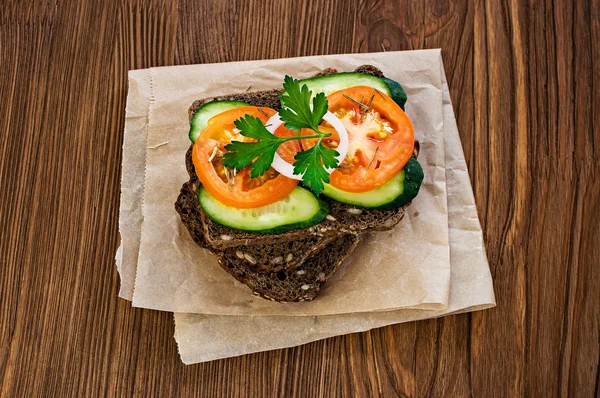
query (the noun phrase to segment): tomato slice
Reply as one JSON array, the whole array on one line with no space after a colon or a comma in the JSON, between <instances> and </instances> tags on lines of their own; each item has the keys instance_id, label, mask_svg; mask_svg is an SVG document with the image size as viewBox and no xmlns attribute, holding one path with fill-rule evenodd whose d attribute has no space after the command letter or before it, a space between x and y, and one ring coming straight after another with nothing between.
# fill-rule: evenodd
<instances>
[{"instance_id":1,"label":"tomato slice","mask_svg":"<svg viewBox=\"0 0 600 398\"><path fill-rule=\"evenodd\" d=\"M386 183L405 166L412 155L414 147L414 129L408 117L395 101L383 93L367 86L357 86L334 92L328 96L329 110L339 118L349 134L349 149L346 158L330 176L330 185L348 192L364 192L372 190ZM319 129L324 132L329 132L333 134L322 141L324 145L336 149L340 138L332 127L324 121ZM308 149L316 144L316 139L301 140L303 148ZM311 130L303 129L302 135L315 134Z\"/></svg>"},{"instance_id":2,"label":"tomato slice","mask_svg":"<svg viewBox=\"0 0 600 398\"><path fill-rule=\"evenodd\" d=\"M250 178L250 169L246 168L238 171L234 175L232 170L225 168L222 163L222 155L225 151L224 147L233 140L242 141L253 141L253 139L243 137L235 127L234 121L246 115L258 117L265 123L275 112L272 108L247 106L229 110L215 116L208 120L207 126L201 133L194 144L192 156L196 172L201 182L211 195L224 204L238 208L253 208L267 205L282 199L289 195L299 181L281 175L271 167L263 176L254 179ZM280 156L289 159L301 148L297 141L288 141L278 149ZM289 129L281 128L276 131L277 136L293 134Z\"/></svg>"}]
</instances>

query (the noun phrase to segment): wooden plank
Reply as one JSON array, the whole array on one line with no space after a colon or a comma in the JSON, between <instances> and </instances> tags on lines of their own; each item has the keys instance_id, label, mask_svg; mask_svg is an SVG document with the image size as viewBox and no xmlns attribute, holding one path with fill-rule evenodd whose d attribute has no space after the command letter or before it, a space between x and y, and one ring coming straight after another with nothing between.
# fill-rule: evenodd
<instances>
[{"instance_id":1,"label":"wooden plank","mask_svg":"<svg viewBox=\"0 0 600 398\"><path fill-rule=\"evenodd\" d=\"M598 396L600 375L600 161L600 93L595 77L600 76L600 1L540 2L500 1L322 1L188 1L20 2L9 0L0 8L0 257L0 396L375 396ZM127 70L155 66L383 50L441 48L485 238L498 301L494 310L405 324L329 339L293 348L189 366L181 364L173 337L174 327L171 314L131 308L129 303L117 298L118 279L113 260L117 242L118 197Z\"/></svg>"}]
</instances>

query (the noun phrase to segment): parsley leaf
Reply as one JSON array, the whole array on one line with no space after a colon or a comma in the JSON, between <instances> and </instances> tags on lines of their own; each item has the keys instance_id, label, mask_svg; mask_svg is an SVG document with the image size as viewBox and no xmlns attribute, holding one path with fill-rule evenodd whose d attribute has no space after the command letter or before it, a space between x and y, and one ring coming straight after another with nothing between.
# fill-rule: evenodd
<instances>
[{"instance_id":1,"label":"parsley leaf","mask_svg":"<svg viewBox=\"0 0 600 398\"><path fill-rule=\"evenodd\" d=\"M263 175L270 168L279 145L286 141L313 138L318 138L317 145L307 150L299 152L295 155L294 174L303 175L302 181L318 195L324 188L324 184L330 181L326 168L334 168L339 165L336 158L339 154L336 150L325 147L322 143L323 138L332 135L319 132L319 124L328 110L328 102L324 93L318 93L315 97L305 84L301 85L299 81L287 75L284 82L284 92L281 97L282 109L278 112L287 129L298 130L306 128L316 131L314 135L305 136L277 137L268 131L260 118L249 115L235 121L235 126L239 129L242 136L255 139L255 142L249 142L233 141L225 146L226 152L223 161L225 167L240 170L247 167L251 169L250 178L256 178Z\"/></svg>"},{"instance_id":2,"label":"parsley leaf","mask_svg":"<svg viewBox=\"0 0 600 398\"><path fill-rule=\"evenodd\" d=\"M302 128L309 128L315 131L319 132L319 124L324 115L327 113L328 103L324 93L318 93L313 99L313 105L311 111L310 102L312 93L305 84L301 86L298 80L286 75L283 83L284 91L281 97L282 108L279 112L280 118L286 123L286 127L293 130L298 130Z\"/></svg>"},{"instance_id":3,"label":"parsley leaf","mask_svg":"<svg viewBox=\"0 0 600 398\"><path fill-rule=\"evenodd\" d=\"M332 149L325 147L321 142L321 138L315 146L305 151L299 152L295 155L294 174L303 174L303 182L317 195L323 191L324 187L324 183L330 183L329 175L324 168L333 168L337 167L337 161L336 157L340 154Z\"/></svg>"},{"instance_id":4,"label":"parsley leaf","mask_svg":"<svg viewBox=\"0 0 600 398\"><path fill-rule=\"evenodd\" d=\"M285 141L271 134L265 127L261 120L257 117L248 115L235 121L235 125L245 137L257 139L257 142L249 142L233 141L224 147L227 151L224 155L223 166L230 168L235 168L239 170L249 166L251 170L250 178L255 178L263 175L270 168L273 161L275 152L280 144Z\"/></svg>"}]
</instances>

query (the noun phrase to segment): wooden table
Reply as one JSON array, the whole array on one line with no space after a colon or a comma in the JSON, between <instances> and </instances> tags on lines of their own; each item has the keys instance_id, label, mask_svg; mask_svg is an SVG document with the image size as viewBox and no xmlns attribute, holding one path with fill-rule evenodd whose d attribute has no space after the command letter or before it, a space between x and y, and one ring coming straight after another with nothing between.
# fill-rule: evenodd
<instances>
[{"instance_id":1,"label":"wooden table","mask_svg":"<svg viewBox=\"0 0 600 398\"><path fill-rule=\"evenodd\" d=\"M473 1L325 1L150 1L143 5L133 1L42 1L30 2L5 0L0 7L0 386L1 396L203 396L236 395L303 397L310 396L519 396L599 396L600 348L600 82L600 1ZM115 267L121 152L128 69L157 66L383 50L441 48L486 242L499 306L486 311L400 325L325 340L299 347L190 366L181 364L173 336L172 314L132 308L129 302L117 298L119 281Z\"/></svg>"}]
</instances>

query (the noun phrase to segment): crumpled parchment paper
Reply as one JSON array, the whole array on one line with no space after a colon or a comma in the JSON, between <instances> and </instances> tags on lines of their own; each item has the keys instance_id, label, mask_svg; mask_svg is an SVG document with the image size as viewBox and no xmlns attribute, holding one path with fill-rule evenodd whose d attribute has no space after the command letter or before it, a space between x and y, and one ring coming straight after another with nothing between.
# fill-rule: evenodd
<instances>
[{"instance_id":1,"label":"crumpled parchment paper","mask_svg":"<svg viewBox=\"0 0 600 398\"><path fill-rule=\"evenodd\" d=\"M345 55L158 68L150 69L150 101L141 96L141 100L148 108L146 166L140 245L133 301L134 306L167 311L227 315L321 315L386 310L400 308L444 309L448 301L450 270L448 238L440 56L437 50L425 51ZM322 289L317 300L305 303L274 303L252 295L248 288L231 277L218 265L214 256L193 242L173 206L181 186L188 178L185 168L184 155L190 144L187 135L189 124L187 111L193 100L230 93L246 91L250 84L255 90L280 87L286 73L300 78L308 77L325 68L332 67L342 71L353 70L361 64L371 64L378 67L388 76L402 83L408 95L406 110L414 125L416 138L421 142L420 162L424 168L425 178L418 197L409 208L405 218L393 231L374 234L366 237L347 262ZM147 71L134 72L130 73L131 85L147 82Z\"/></svg>"}]
</instances>

